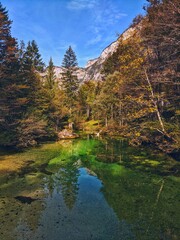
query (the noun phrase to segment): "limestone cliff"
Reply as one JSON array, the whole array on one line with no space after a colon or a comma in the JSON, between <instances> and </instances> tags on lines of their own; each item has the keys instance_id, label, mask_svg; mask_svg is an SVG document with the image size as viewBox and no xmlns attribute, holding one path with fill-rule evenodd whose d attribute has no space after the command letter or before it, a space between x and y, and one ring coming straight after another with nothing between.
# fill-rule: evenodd
<instances>
[{"instance_id":1,"label":"limestone cliff","mask_svg":"<svg viewBox=\"0 0 180 240\"><path fill-rule=\"evenodd\" d=\"M78 68L76 72L78 78L80 82L91 80L93 80L97 81L102 80L103 75L102 77L101 71L103 66L103 64L107 58L113 54L116 50L118 46L119 42L119 39L123 39L124 40L132 36L136 28L134 28L130 27L119 36L117 40L112 43L103 50L99 57L88 61L85 67L83 68ZM61 81L62 72L65 70L61 67L57 66L55 68L55 73L57 78L60 83ZM45 77L46 73L45 73L41 75L44 77Z\"/></svg>"},{"instance_id":2,"label":"limestone cliff","mask_svg":"<svg viewBox=\"0 0 180 240\"><path fill-rule=\"evenodd\" d=\"M135 30L135 28L128 28L124 33L120 35L116 41L112 43L104 49L98 58L91 60L88 61L84 69L85 69L84 81L93 80L97 80L95 81L101 80L103 76L102 76L101 72L103 65L103 64L107 58L113 54L117 49L119 42L119 40L120 38L124 40L132 36Z\"/></svg>"}]
</instances>

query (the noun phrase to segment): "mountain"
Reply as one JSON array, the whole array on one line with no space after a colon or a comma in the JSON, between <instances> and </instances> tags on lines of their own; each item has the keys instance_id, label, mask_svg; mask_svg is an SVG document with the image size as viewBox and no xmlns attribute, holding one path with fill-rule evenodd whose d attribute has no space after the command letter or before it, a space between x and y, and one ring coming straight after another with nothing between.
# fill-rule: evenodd
<instances>
[{"instance_id":1,"label":"mountain","mask_svg":"<svg viewBox=\"0 0 180 240\"><path fill-rule=\"evenodd\" d=\"M137 27L130 27L121 34L116 41L115 41L105 48L101 53L99 57L88 61L85 67L83 68L78 68L76 72L78 78L80 82L91 80L93 80L97 81L102 80L103 76L101 73L102 68L105 61L105 60L115 52L118 46L119 42L120 39L125 40L132 36L135 31ZM61 67L57 66L55 66L55 73L58 80L61 81L62 72L65 70ZM43 77L47 76L46 75L46 73L44 73L40 75Z\"/></svg>"},{"instance_id":2,"label":"mountain","mask_svg":"<svg viewBox=\"0 0 180 240\"><path fill-rule=\"evenodd\" d=\"M59 66L55 66L54 69L55 75L57 79L60 83L61 85L61 81L62 73L63 73L65 69L63 67ZM82 82L84 80L85 72L85 68L79 68L75 71L80 82ZM46 70L45 72L41 73L40 74L42 78L45 78L47 74Z\"/></svg>"},{"instance_id":3,"label":"mountain","mask_svg":"<svg viewBox=\"0 0 180 240\"><path fill-rule=\"evenodd\" d=\"M120 39L125 40L133 35L135 28L130 27L123 33L119 36L117 40L112 43L104 49L98 58L91 60L88 61L84 69L85 69L84 81L92 80L99 81L97 80L102 80L103 75L101 73L101 69L102 71L103 64L107 58L113 54L117 49L119 42Z\"/></svg>"}]
</instances>

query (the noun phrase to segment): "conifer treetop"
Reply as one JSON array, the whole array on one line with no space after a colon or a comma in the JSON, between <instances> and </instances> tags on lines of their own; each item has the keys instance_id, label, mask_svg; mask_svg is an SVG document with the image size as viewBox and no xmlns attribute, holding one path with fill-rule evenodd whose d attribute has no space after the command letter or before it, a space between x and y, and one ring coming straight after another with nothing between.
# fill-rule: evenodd
<instances>
[{"instance_id":1,"label":"conifer treetop","mask_svg":"<svg viewBox=\"0 0 180 240\"><path fill-rule=\"evenodd\" d=\"M77 60L75 53L72 48L70 45L66 52L63 59L62 63L62 67L67 68L67 69L70 68L76 67L78 65Z\"/></svg>"}]
</instances>

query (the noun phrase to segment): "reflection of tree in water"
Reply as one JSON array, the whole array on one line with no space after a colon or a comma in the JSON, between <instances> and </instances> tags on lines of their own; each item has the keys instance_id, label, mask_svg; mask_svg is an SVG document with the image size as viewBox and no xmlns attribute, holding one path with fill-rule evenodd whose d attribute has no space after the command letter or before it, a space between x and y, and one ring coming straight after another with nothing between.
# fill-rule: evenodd
<instances>
[{"instance_id":1,"label":"reflection of tree in water","mask_svg":"<svg viewBox=\"0 0 180 240\"><path fill-rule=\"evenodd\" d=\"M127 151L128 145L127 141L121 140L115 141L117 140L104 140L101 145L98 147L97 152L97 160L98 160L105 163L115 163L119 162L120 163L126 161L128 157Z\"/></svg>"},{"instance_id":2,"label":"reflection of tree in water","mask_svg":"<svg viewBox=\"0 0 180 240\"><path fill-rule=\"evenodd\" d=\"M76 199L78 192L78 186L77 182L78 182L79 171L76 166L75 164L69 163L65 168L61 169L60 168L60 173L61 187L64 200L64 201L66 205L69 209L72 209L76 200Z\"/></svg>"},{"instance_id":3,"label":"reflection of tree in water","mask_svg":"<svg viewBox=\"0 0 180 240\"><path fill-rule=\"evenodd\" d=\"M174 204L174 209L178 209L178 201L175 201L176 197L178 184L174 182L173 187L171 181L166 180L166 186L164 179L154 175L150 176L140 172L134 172L119 165L109 165L108 169L105 164L103 169L103 164L99 165L97 161L95 166L89 166L90 169L93 169L103 184L101 191L110 207L112 208L121 222L124 221L131 224L131 228L137 239L145 239L149 240L154 239L178 239L178 213L173 210L172 203Z\"/></svg>"},{"instance_id":4,"label":"reflection of tree in water","mask_svg":"<svg viewBox=\"0 0 180 240\"><path fill-rule=\"evenodd\" d=\"M66 205L69 209L72 209L75 203L78 192L79 186L78 188L78 183L79 171L75 161L71 162L69 162L61 168L60 168L58 172L53 175L52 176L49 182L48 188L52 196L52 186L53 184L53 188L58 192L62 191L61 192L63 196L64 201Z\"/></svg>"}]
</instances>

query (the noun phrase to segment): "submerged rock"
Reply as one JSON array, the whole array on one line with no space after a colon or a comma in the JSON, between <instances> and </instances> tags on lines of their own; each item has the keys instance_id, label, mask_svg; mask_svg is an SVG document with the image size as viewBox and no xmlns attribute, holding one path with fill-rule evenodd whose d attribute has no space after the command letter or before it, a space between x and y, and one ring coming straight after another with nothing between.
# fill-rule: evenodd
<instances>
[{"instance_id":1,"label":"submerged rock","mask_svg":"<svg viewBox=\"0 0 180 240\"><path fill-rule=\"evenodd\" d=\"M25 203L30 204L34 201L39 200L34 198L23 196L17 196L14 198L24 204L27 204Z\"/></svg>"}]
</instances>

